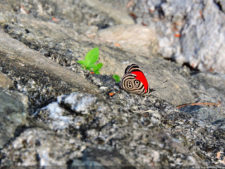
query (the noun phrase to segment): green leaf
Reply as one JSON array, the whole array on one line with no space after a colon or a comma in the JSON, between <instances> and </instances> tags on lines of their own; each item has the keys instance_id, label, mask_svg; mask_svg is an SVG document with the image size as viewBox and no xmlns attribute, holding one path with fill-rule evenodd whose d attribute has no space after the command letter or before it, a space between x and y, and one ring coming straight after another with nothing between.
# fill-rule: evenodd
<instances>
[{"instance_id":1,"label":"green leaf","mask_svg":"<svg viewBox=\"0 0 225 169\"><path fill-rule=\"evenodd\" d=\"M98 63L97 65L93 65L92 67L94 72L97 74L96 72L100 73L99 72L99 71L103 65L102 63Z\"/></svg>"},{"instance_id":2,"label":"green leaf","mask_svg":"<svg viewBox=\"0 0 225 169\"><path fill-rule=\"evenodd\" d=\"M85 58L86 66L89 66L94 64L98 61L99 55L99 49L98 48L94 48L92 49L86 54Z\"/></svg>"},{"instance_id":3,"label":"green leaf","mask_svg":"<svg viewBox=\"0 0 225 169\"><path fill-rule=\"evenodd\" d=\"M76 62L82 65L86 64L85 63L85 61L83 60L79 60Z\"/></svg>"},{"instance_id":4,"label":"green leaf","mask_svg":"<svg viewBox=\"0 0 225 169\"><path fill-rule=\"evenodd\" d=\"M101 74L100 73L99 71L97 71L93 73L97 74Z\"/></svg>"},{"instance_id":5,"label":"green leaf","mask_svg":"<svg viewBox=\"0 0 225 169\"><path fill-rule=\"evenodd\" d=\"M94 65L86 65L86 69L90 71L92 70L93 66Z\"/></svg>"},{"instance_id":6,"label":"green leaf","mask_svg":"<svg viewBox=\"0 0 225 169\"><path fill-rule=\"evenodd\" d=\"M116 83L120 82L120 76L115 74L112 76L113 78L116 82Z\"/></svg>"},{"instance_id":7,"label":"green leaf","mask_svg":"<svg viewBox=\"0 0 225 169\"><path fill-rule=\"evenodd\" d=\"M98 62L99 56L99 50L98 48L94 48L92 49L86 54L85 59L86 60L80 60L76 62L80 64L81 64L83 68L85 68L87 70L92 71L96 74L99 74L99 70L102 68L103 64L101 63L96 64L97 60Z\"/></svg>"}]
</instances>

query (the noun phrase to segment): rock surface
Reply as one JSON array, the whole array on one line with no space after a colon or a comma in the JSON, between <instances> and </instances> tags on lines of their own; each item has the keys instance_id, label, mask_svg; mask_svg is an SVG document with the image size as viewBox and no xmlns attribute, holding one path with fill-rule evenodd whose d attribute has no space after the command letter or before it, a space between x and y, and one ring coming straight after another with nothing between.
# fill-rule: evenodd
<instances>
[{"instance_id":1,"label":"rock surface","mask_svg":"<svg viewBox=\"0 0 225 169\"><path fill-rule=\"evenodd\" d=\"M0 87L6 89L13 88L13 83L11 79L10 79L2 73L0 71Z\"/></svg>"},{"instance_id":2,"label":"rock surface","mask_svg":"<svg viewBox=\"0 0 225 169\"><path fill-rule=\"evenodd\" d=\"M204 55L206 42L214 43L209 39L204 43L198 39L195 44L189 40L191 36L183 36L176 38L168 31L165 37L164 30L171 26L167 18L171 18L175 21L180 21L191 1L182 1L182 8L172 17L178 6L178 1L139 1L126 1L96 0L92 1L70 0L29 1L1 0L0 5L0 84L2 88L0 92L1 105L0 110L1 115L0 164L4 167L33 167L40 168L47 167L70 168L80 167L93 168L176 168L225 167L225 161L225 75L213 73L197 71L162 58L158 53L165 56L172 51L179 51L177 44L190 44L183 52L182 57L189 58L185 50L193 52L192 47L200 43L203 47L198 51L196 56ZM117 74L122 77L126 66L133 63L139 64L150 83L150 88L154 89L150 96L141 96L128 93L121 89L111 76ZM83 69L76 61L82 59L89 50L98 45L100 52L100 62L104 63L99 75L93 74ZM216 12L215 4L224 10L222 1L207 1L205 8L206 12L212 7L212 13ZM145 2L156 11L149 15L142 15L143 11L147 10ZM191 11L187 16L190 27L194 21L199 21L198 16L191 18ZM191 29L186 23L187 19L177 26L179 31L183 24L186 25L182 31ZM190 10L197 11L203 0L191 6ZM134 22L148 21L142 25L148 25L152 27L133 25ZM207 14L203 13L207 22L202 22L202 29L208 26ZM204 60L200 59L198 63L200 69ZM199 31L198 35L202 35L205 31ZM135 13L140 10L140 16ZM210 21L216 26L216 21ZM169 37L172 42L167 43ZM212 55L208 55L208 62ZM166 23L163 27L161 22Z\"/></svg>"},{"instance_id":3,"label":"rock surface","mask_svg":"<svg viewBox=\"0 0 225 169\"><path fill-rule=\"evenodd\" d=\"M27 113L27 109L26 111L27 105L27 98L24 96L18 93L14 92L7 93L7 91L1 88L0 89L0 137L0 148L1 148L7 143L8 143L10 139L17 135L20 129L27 125L27 119L26 121Z\"/></svg>"},{"instance_id":4,"label":"rock surface","mask_svg":"<svg viewBox=\"0 0 225 169\"><path fill-rule=\"evenodd\" d=\"M157 31L159 48L158 47L158 52L164 56L174 59L182 63L187 62L193 67L204 71L207 70L223 73L225 73L225 56L224 52L225 46L224 42L225 32L224 22L225 18L224 7L224 1L216 0L204 0L192 1L186 0L182 1L176 0L142 0L138 1L135 1L130 8L131 13L137 23L148 26Z\"/></svg>"}]
</instances>

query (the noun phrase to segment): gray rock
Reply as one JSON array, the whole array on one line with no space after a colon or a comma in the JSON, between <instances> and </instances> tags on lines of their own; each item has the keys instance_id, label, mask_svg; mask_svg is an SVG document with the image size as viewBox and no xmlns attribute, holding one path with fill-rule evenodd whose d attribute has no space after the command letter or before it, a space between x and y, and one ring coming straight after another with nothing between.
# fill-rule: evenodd
<instances>
[{"instance_id":1,"label":"gray rock","mask_svg":"<svg viewBox=\"0 0 225 169\"><path fill-rule=\"evenodd\" d=\"M81 74L79 75L67 69L62 68L57 64L45 57L39 53L30 49L23 44L11 38L6 34L0 30L0 41L2 45L0 47L1 52L0 55L0 64L2 71L10 77L18 90L25 93L29 94L29 98L34 106L35 107L31 106L31 108L38 107L46 101L50 100L54 97L61 93L65 93L70 91L83 90L87 90L91 88L91 92L96 92L96 87L84 79L84 75ZM79 86L78 83L83 83ZM90 85L93 87L86 87Z\"/></svg>"},{"instance_id":2,"label":"gray rock","mask_svg":"<svg viewBox=\"0 0 225 169\"><path fill-rule=\"evenodd\" d=\"M19 166L23 167L36 166L36 167L41 166L59 166L63 167L63 168L67 166L66 162L71 158L78 158L82 156L82 151L87 147L82 144L80 140L75 138L69 138L63 135L57 135L53 132L37 128L27 129L8 146L8 148L3 150L1 154L7 154L9 153L13 156L6 158L1 159L1 166Z\"/></svg>"},{"instance_id":3,"label":"gray rock","mask_svg":"<svg viewBox=\"0 0 225 169\"><path fill-rule=\"evenodd\" d=\"M171 133L170 129L167 127L168 123L173 126L175 122L184 125L188 128L192 128L186 123L190 118L190 117L180 113L169 104L165 102L161 101L154 97L145 97L134 95L130 95L124 92L121 92L112 97L107 99L108 96L98 96L91 106L88 98L94 97L79 93L73 93L68 96L60 96L58 100L60 104L52 103L37 113L33 120L36 121L38 126L57 131L58 134L61 134L74 137L82 140L81 145L94 145L99 148L103 149L107 149L107 147L116 148L117 151L126 158L131 165L136 167L147 166L152 166L156 165L163 166L167 165L172 166L180 166L182 165L197 166L201 165L197 162L198 157L190 155L192 154L183 146L184 141L191 138L182 135L183 138L178 139L167 133ZM73 108L75 104L83 107L85 104L87 114L81 114L79 110ZM169 116L184 116L185 118L174 119ZM73 102L68 101L68 98L76 97ZM104 165L117 165L112 162L112 164L107 163ZM173 156L169 155L172 150ZM164 121L168 121L165 126ZM51 165L58 164L58 163L55 162ZM54 159L58 159L57 155ZM62 99L65 102L62 104ZM180 158L181 156L185 159ZM58 150L53 150L57 152Z\"/></svg>"},{"instance_id":4,"label":"gray rock","mask_svg":"<svg viewBox=\"0 0 225 169\"><path fill-rule=\"evenodd\" d=\"M120 154L115 150L105 150L90 148L88 148L84 150L83 155L81 159L72 159L68 166L69 169L72 168L77 168L81 167L97 169L102 168L100 169L107 168L116 168L120 169L125 168L129 168L133 169L136 167L131 166L127 160Z\"/></svg>"},{"instance_id":5,"label":"gray rock","mask_svg":"<svg viewBox=\"0 0 225 169\"><path fill-rule=\"evenodd\" d=\"M194 115L180 112L167 103L159 100L155 97L145 97L134 95L130 95L124 92L116 93L113 97L104 96L103 100L101 95L97 97L95 103L91 106L87 103L87 114L81 114L76 110L72 108L74 104L68 102L66 106L62 104L53 103L56 109L51 108L52 103L38 113L33 120L38 122L40 126L45 126L58 132L67 133L67 135L74 135L79 138L82 138L83 142L102 147L104 149L109 146L116 148L129 162L133 166L138 168L142 166L168 166L172 167L185 166L194 166L196 167L215 164L216 158L211 159L210 164L205 161L199 162L199 156L205 160L213 156L215 157L218 152L223 151L223 128L214 124L209 124L206 119L191 117ZM71 96L64 96L58 97L70 98L75 95L80 96L80 100L76 101L75 105L79 104L83 105L82 99L87 101L85 94L79 93L72 93ZM88 162L76 160L70 165L87 165ZM64 128L59 129L59 118ZM218 148L212 147L212 141L216 144ZM74 126L79 122L81 127ZM94 166L98 164L90 162ZM49 116L50 107L52 111ZM81 121L75 119L86 119ZM64 120L69 117L71 120ZM61 114L58 113L60 108ZM205 131L199 133L198 131ZM199 155L193 155L197 153ZM58 125L53 124L58 123ZM171 156L171 151L173 155Z\"/></svg>"},{"instance_id":6,"label":"gray rock","mask_svg":"<svg viewBox=\"0 0 225 169\"><path fill-rule=\"evenodd\" d=\"M76 112L78 113L87 114L87 110L89 106L90 107L95 103L96 99L96 98L90 95L86 94L86 95L78 93L71 93L70 95L66 96L61 96L57 98L58 103L65 106L69 105L71 110Z\"/></svg>"},{"instance_id":7,"label":"gray rock","mask_svg":"<svg viewBox=\"0 0 225 169\"><path fill-rule=\"evenodd\" d=\"M135 13L137 23L144 24L156 29L159 42L159 52L165 57L172 58L182 63L187 62L193 67L202 70L209 70L217 72L225 73L225 68L224 43L224 36L225 32L224 21L225 17L223 12L224 8L224 2L220 1L206 0L201 0L196 3L186 0L181 2L177 0L161 1L148 0L148 1L141 0L137 2L131 11Z\"/></svg>"},{"instance_id":8,"label":"gray rock","mask_svg":"<svg viewBox=\"0 0 225 169\"><path fill-rule=\"evenodd\" d=\"M223 10L221 11L225 12L225 2L221 0L215 0L214 3L218 6L219 10Z\"/></svg>"},{"instance_id":9,"label":"gray rock","mask_svg":"<svg viewBox=\"0 0 225 169\"><path fill-rule=\"evenodd\" d=\"M71 132L73 127L75 131L76 130L79 129L83 126L88 122L88 118L85 118L85 114L89 113L89 109L94 105L96 101L96 97L93 96L89 94L84 94L76 92L74 93L69 94L71 95L63 95L58 97L56 102L51 103L45 107L41 108L41 109L34 113L35 123L37 123L43 127L44 126L56 131L61 130L69 129Z\"/></svg>"},{"instance_id":10,"label":"gray rock","mask_svg":"<svg viewBox=\"0 0 225 169\"><path fill-rule=\"evenodd\" d=\"M61 65L69 67L73 71L79 74L79 75L75 75L66 77L71 77L70 81L82 82L82 80L74 80L76 76L76 79L79 79L84 76L85 72L76 64L76 60L82 59L89 50L98 44L94 45L92 40L87 44L87 38L79 36L77 32L69 28L65 33L65 28L64 28L57 24L41 21L34 18L30 22L30 18L23 15L19 15L12 18L15 22L13 24L7 22L3 24L8 27L4 30L9 33L13 37L28 45L30 48L34 48L40 52L47 51L51 53L46 55ZM184 103L193 101L193 96L187 83L185 83L185 79L177 72L182 71L177 65L173 64L160 58L154 56L148 57L127 52L122 52L118 49L111 50L109 46L101 47L100 56L100 60L104 65L100 73L110 75L117 74L121 77L123 76L125 67L129 64L135 63L139 64L145 73L147 78L149 79L150 87L156 89L155 95L160 97L175 105L179 105ZM60 78L65 76L61 74L69 74L61 70L58 74ZM64 92L69 92L68 87L64 87L63 86ZM82 86L87 86L88 82L84 82ZM31 30L27 34L26 30ZM62 39L67 39L66 41L62 41ZM144 66L147 62L149 65ZM68 53L68 49L70 49L69 55ZM164 70L166 66L168 70ZM26 28L22 25L26 25ZM58 32L64 32L59 34ZM118 66L121 69L117 69ZM34 37L39 37L38 39ZM59 85L64 86L64 84Z\"/></svg>"},{"instance_id":11,"label":"gray rock","mask_svg":"<svg viewBox=\"0 0 225 169\"><path fill-rule=\"evenodd\" d=\"M13 88L13 83L11 79L10 79L2 73L0 71L0 87L6 89Z\"/></svg>"},{"instance_id":12,"label":"gray rock","mask_svg":"<svg viewBox=\"0 0 225 169\"><path fill-rule=\"evenodd\" d=\"M145 1L149 5L157 8L144 8L148 13L136 17L138 23L143 16L151 28L135 25L117 26L113 25L127 22L126 8L137 10L139 4L127 0L122 2L105 0L85 1L58 1L52 0L47 2L41 1L8 1L2 0L0 4L1 9L0 14L0 69L4 77L0 84L4 84L9 79L13 85L12 89L27 95L29 114L27 128L16 127L16 134L4 142L4 146L0 151L0 160L1 166L10 167L26 166L45 167L57 166L63 168L72 168L76 166L110 168L113 164L117 168L123 168L122 162L131 167L138 168L180 168L187 167L191 168L208 167L224 167L224 128L224 79L223 75L196 72L186 67L161 58L157 52L164 51L168 56L181 50L176 44L181 44L182 38L192 53L194 49L190 42L190 37L197 38L195 34L197 29L193 28L192 33L188 39L186 35L179 38L172 36L184 27L183 15L187 15L192 22L191 14L188 10L198 11L203 1L195 4L187 8L192 1L166 1ZM156 89L148 96L141 96L128 93L120 88L118 84L113 80L112 75L117 74L122 77L126 66L135 62L140 66L150 83L150 88ZM93 74L83 69L77 62L92 48L98 46L100 50L100 62L104 63L99 75ZM168 19L176 23L173 28L177 27L175 32L167 30L171 25ZM114 15L112 11L117 8L123 11L118 19L118 12ZM142 34L137 35L139 29L147 32L146 37ZM134 42L136 36L141 45ZM211 103L215 106L209 106L201 103ZM167 48L157 48L162 44ZM192 16L199 22L198 16ZM120 39L120 35L123 35L120 42L115 45ZM107 36L111 43L106 43ZM199 106L192 106L196 101ZM4 130L8 127L3 123ZM151 51L152 46L157 51ZM134 11L130 15L135 17ZM126 45L122 46L123 39ZM198 41L194 45L198 47ZM3 118L8 117L4 113ZM145 2L139 0L140 4ZM5 84L5 89L9 88Z\"/></svg>"},{"instance_id":13,"label":"gray rock","mask_svg":"<svg viewBox=\"0 0 225 169\"><path fill-rule=\"evenodd\" d=\"M224 75L215 74L209 73L199 73L197 74L192 76L191 81L196 90L194 92L199 96L197 97L196 98L196 102L205 103L206 103L206 105L202 104L203 105L191 106L187 106L181 109L182 110L193 115L193 117L194 117L201 120L206 121L213 123L215 121L220 120L225 118L225 113L224 115L225 109L225 105L224 107L225 101L225 95L224 91L225 91L224 85L225 83L225 79ZM207 105L208 102L208 107Z\"/></svg>"},{"instance_id":14,"label":"gray rock","mask_svg":"<svg viewBox=\"0 0 225 169\"><path fill-rule=\"evenodd\" d=\"M94 148L89 144L82 142L80 139L76 138L69 137L65 135L57 135L53 132L37 128L29 129L25 131L16 139L9 145L8 149L4 149L1 154L8 154L9 151L12 156L9 158L1 158L1 166L8 167L8 166L29 167L29 166L36 167L53 167L67 168L82 167L97 168L101 167L104 168L116 166L121 167L125 166L131 167L131 166L124 156L123 156L116 151L109 148L103 149ZM24 152L21 156L20 152Z\"/></svg>"},{"instance_id":15,"label":"gray rock","mask_svg":"<svg viewBox=\"0 0 225 169\"><path fill-rule=\"evenodd\" d=\"M16 135L18 135L20 131L19 132L20 128L25 127L27 124L27 119L26 121L27 113L27 109L26 111L27 105L27 98L24 96L15 92L8 93L7 91L0 88L0 136L0 148L1 148L11 139Z\"/></svg>"},{"instance_id":16,"label":"gray rock","mask_svg":"<svg viewBox=\"0 0 225 169\"><path fill-rule=\"evenodd\" d=\"M84 0L85 3L94 8L98 9L98 10L108 14L108 16L112 17L117 23L124 24L133 24L134 22L131 17L130 18L126 11L126 4L125 4L127 0L125 1L118 2L114 1L104 0Z\"/></svg>"},{"instance_id":17,"label":"gray rock","mask_svg":"<svg viewBox=\"0 0 225 169\"><path fill-rule=\"evenodd\" d=\"M109 28L101 30L97 32L97 35L95 40L98 42L104 43L108 43L108 45L117 46L117 47L136 54L137 55L143 55L150 56L150 58L152 54L156 54L158 50L158 44L157 35L154 29L147 27L139 25L116 25L118 26L113 26Z\"/></svg>"}]
</instances>

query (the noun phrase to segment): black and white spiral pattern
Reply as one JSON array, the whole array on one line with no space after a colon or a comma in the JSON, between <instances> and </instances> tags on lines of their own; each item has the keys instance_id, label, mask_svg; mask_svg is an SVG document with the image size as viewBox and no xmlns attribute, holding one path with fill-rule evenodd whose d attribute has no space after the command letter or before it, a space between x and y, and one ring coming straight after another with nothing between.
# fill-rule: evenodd
<instances>
[{"instance_id":1,"label":"black and white spiral pattern","mask_svg":"<svg viewBox=\"0 0 225 169\"><path fill-rule=\"evenodd\" d=\"M125 74L130 73L134 71L141 71L141 70L138 65L134 64L127 66L125 70Z\"/></svg>"}]
</instances>

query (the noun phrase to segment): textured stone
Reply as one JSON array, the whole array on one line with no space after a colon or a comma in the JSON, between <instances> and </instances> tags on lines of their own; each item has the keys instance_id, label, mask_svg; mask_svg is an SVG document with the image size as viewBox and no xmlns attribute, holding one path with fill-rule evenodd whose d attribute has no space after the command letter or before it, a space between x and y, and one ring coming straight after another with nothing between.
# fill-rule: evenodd
<instances>
[{"instance_id":1,"label":"textured stone","mask_svg":"<svg viewBox=\"0 0 225 169\"><path fill-rule=\"evenodd\" d=\"M24 96L18 93L14 92L9 93L1 88L0 89L0 137L0 148L1 148L11 139L16 135L18 134L20 128L27 125L27 119L26 121L27 114L27 110L26 110L28 102L27 98Z\"/></svg>"},{"instance_id":2,"label":"textured stone","mask_svg":"<svg viewBox=\"0 0 225 169\"><path fill-rule=\"evenodd\" d=\"M150 28L139 25L119 25L117 26L111 27L107 29L101 30L98 32L96 41L101 41L101 44L102 43L106 42L111 43L119 48L123 49L127 51L135 53L138 55L146 55L151 57L152 52L154 55L158 49L158 42L155 30L154 30Z\"/></svg>"},{"instance_id":3,"label":"textured stone","mask_svg":"<svg viewBox=\"0 0 225 169\"><path fill-rule=\"evenodd\" d=\"M92 38L88 44L86 38L79 36L77 32L69 28L66 30L58 24L41 21L34 18L30 22L30 18L18 15L15 19L13 16L14 23L4 23L7 29L3 29L13 37L28 45L29 47L37 50L61 65L68 67L79 75L70 78L70 81L75 81L80 82L79 78L84 77L84 71L76 64L76 60L83 58L88 50L98 45L93 45L94 41ZM123 52L119 49L110 50L112 49L106 45L105 47L101 47L100 54L100 60L104 65L101 71L102 74L110 75L117 74L122 77L126 66L129 64L135 63L142 66L141 67L149 80L150 84L150 87L156 90L155 95L160 97L175 105L179 105L184 103L193 101L193 96L189 89L189 85L185 83L185 79L177 72L182 71L179 66L170 64L170 62L154 56L148 57L140 55L136 51L136 55L130 52ZM61 71L58 73L61 77L65 78L63 74L69 74ZM82 86L87 86L88 82L84 82ZM67 39L66 41L62 41L62 39ZM25 32L29 29L29 33ZM146 62L149 64L145 66ZM26 25L26 28L22 25ZM59 34L58 32L64 32Z\"/></svg>"},{"instance_id":4,"label":"textured stone","mask_svg":"<svg viewBox=\"0 0 225 169\"><path fill-rule=\"evenodd\" d=\"M187 0L182 1L176 0L161 1L149 0L148 1L142 0L136 2L134 7L129 9L135 14L137 23L147 25L153 29L157 30L157 32L159 43L159 48L158 52L164 56L174 59L182 63L189 63L193 67L202 70L208 70L218 72L225 73L225 56L223 51L225 50L224 39L225 30L224 23L224 2L220 1L208 0L191 1Z\"/></svg>"},{"instance_id":5,"label":"textured stone","mask_svg":"<svg viewBox=\"0 0 225 169\"><path fill-rule=\"evenodd\" d=\"M220 120L225 118L225 96L224 98L225 92L225 85L224 87L225 81L225 76L223 75L214 74L210 73L199 73L197 74L192 76L192 80L190 81L193 83L193 87L195 85L197 89L197 91L193 91L199 96L196 99L197 102L204 103L201 105L191 106L187 106L181 109L182 110L193 115L195 118L213 123L216 121L220 121ZM225 125L223 123L223 122L221 124ZM206 105L203 104L206 103ZM208 102L208 107L207 105Z\"/></svg>"},{"instance_id":6,"label":"textured stone","mask_svg":"<svg viewBox=\"0 0 225 169\"><path fill-rule=\"evenodd\" d=\"M0 53L1 57L0 58L1 61L0 66L2 67L2 71L10 76L16 84L18 89L22 92L30 93L32 96L31 98L36 106L41 104L37 102L36 98L47 100L51 99L53 95L57 95L59 92L63 93L74 90L87 90L91 88L91 92L96 92L95 87L86 80L81 80L84 76L76 74L69 70L64 69L57 64L45 57L39 53L30 49L23 44L11 38L6 34L0 30L0 41L2 45L0 47L1 52ZM78 83L83 83L79 86ZM91 87L86 87L90 85ZM82 86L82 88L79 87Z\"/></svg>"},{"instance_id":7,"label":"textured stone","mask_svg":"<svg viewBox=\"0 0 225 169\"><path fill-rule=\"evenodd\" d=\"M0 87L2 88L9 89L7 88L12 88L13 87L13 83L11 79L10 79L2 73L0 71Z\"/></svg>"},{"instance_id":8,"label":"textured stone","mask_svg":"<svg viewBox=\"0 0 225 169\"><path fill-rule=\"evenodd\" d=\"M87 4L94 8L96 8L100 11L104 12L108 14L108 16L112 17L117 23L122 24L133 24L134 22L131 17L127 14L126 9L126 4L125 6L124 2L118 2L120 3L114 1L104 0L84 0Z\"/></svg>"},{"instance_id":9,"label":"textured stone","mask_svg":"<svg viewBox=\"0 0 225 169\"><path fill-rule=\"evenodd\" d=\"M24 167L35 166L59 166L66 167L66 163L68 159L72 158L81 157L82 153L81 152L86 148L85 145L82 145L80 140L75 138L69 138L65 136L61 135L57 135L50 131L43 130L43 129L34 128L32 129L28 129L25 131L16 139L9 145L8 149L6 149L1 153L11 154L11 157L4 159L2 159L2 166L20 166Z\"/></svg>"},{"instance_id":10,"label":"textured stone","mask_svg":"<svg viewBox=\"0 0 225 169\"><path fill-rule=\"evenodd\" d=\"M11 133L3 143L0 152L0 160L1 166L12 168L33 166L39 168L55 167L60 168L88 167L109 168L177 168L224 167L224 141L225 134L224 106L224 76L213 73L202 73L162 58L157 52L176 53L177 45L182 39L177 32L167 30L171 26L166 16L170 16L170 21L178 21L172 29L180 30L184 23L186 11L189 18L192 13L185 9L188 5L193 11L202 5L203 0L190 6L191 1L142 1L138 2L143 3L147 2L150 7L150 11L145 7L146 13L140 17L135 11L139 7L137 1L120 1L104 0L86 1L58 0L43 1L29 0L11 1L1 0L0 5L1 9L0 14L0 69L5 78L11 79L13 86L9 91L5 89L1 94L8 97L9 93L23 93L28 99L22 103L22 99L14 100L15 105L10 105L4 100L1 106L16 110L18 104L28 108L26 123L17 123L16 118L10 117L7 111L3 110L1 123L4 134ZM126 66L133 63L139 64L154 91L148 96L133 95L122 90L112 77L113 73L122 77ZM85 54L95 46L99 46L100 58L103 66L98 75L89 72L81 67L76 61L84 58ZM127 9L133 9L129 14L136 22L141 23L142 17L149 21L148 14L154 19L149 22L142 22L143 26L137 25L116 25L127 21L127 16L121 14L117 19L119 8L123 14ZM13 123L8 125L7 116ZM7 132L6 130L9 125L13 129ZM156 45L164 45L166 48L160 48ZM213 2L220 8L217 0ZM139 30L146 31L142 35ZM172 32L173 38L168 38ZM123 39L127 43L120 43ZM150 45L154 45L154 52ZM115 15L111 13L115 9ZM191 38L197 38L191 34ZM110 43L106 43L107 37ZM149 23L150 28L146 27ZM166 47L169 44L173 46ZM98 4L102 4L101 8Z\"/></svg>"}]
</instances>

